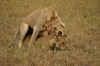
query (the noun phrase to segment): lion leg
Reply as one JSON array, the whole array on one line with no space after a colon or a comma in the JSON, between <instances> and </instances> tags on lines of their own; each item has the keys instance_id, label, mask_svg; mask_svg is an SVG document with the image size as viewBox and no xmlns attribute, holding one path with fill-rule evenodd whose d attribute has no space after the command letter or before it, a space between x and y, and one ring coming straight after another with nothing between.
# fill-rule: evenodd
<instances>
[{"instance_id":1,"label":"lion leg","mask_svg":"<svg viewBox=\"0 0 100 66\"><path fill-rule=\"evenodd\" d=\"M32 42L35 43L36 39L39 34L40 30L37 28L35 27L37 26L34 26L34 30L32 34L31 41L30 39L29 47L31 47L31 44Z\"/></svg>"},{"instance_id":2,"label":"lion leg","mask_svg":"<svg viewBox=\"0 0 100 66\"><path fill-rule=\"evenodd\" d=\"M25 36L28 31L29 28L28 25L23 23L21 26L20 32L21 34L19 42L19 48L21 48L22 44L22 42Z\"/></svg>"}]
</instances>

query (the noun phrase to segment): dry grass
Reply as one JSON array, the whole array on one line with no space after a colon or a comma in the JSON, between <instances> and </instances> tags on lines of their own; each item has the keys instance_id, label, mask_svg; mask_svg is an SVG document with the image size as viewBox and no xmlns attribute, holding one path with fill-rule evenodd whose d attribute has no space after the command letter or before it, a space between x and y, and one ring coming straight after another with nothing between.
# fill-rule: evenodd
<instances>
[{"instance_id":1,"label":"dry grass","mask_svg":"<svg viewBox=\"0 0 100 66\"><path fill-rule=\"evenodd\" d=\"M100 66L100 27L100 1L98 0L33 0L0 0L0 66ZM13 38L14 34L19 26L23 18L29 14L33 11L39 8L43 8L51 6L55 8L59 14L60 18L61 16L62 23L63 21L66 25L66 27L64 29L65 33L68 35L68 39L69 45L72 49L72 51L59 51L55 53L52 52L47 49L48 48L48 44L42 40L40 44L34 45L30 48L28 48L28 45L26 45L29 41L30 40L25 41L26 43L22 49L19 49L18 47L18 43L14 43L16 44L10 48L7 47L11 42ZM43 43L45 47L43 49L42 47Z\"/></svg>"}]
</instances>

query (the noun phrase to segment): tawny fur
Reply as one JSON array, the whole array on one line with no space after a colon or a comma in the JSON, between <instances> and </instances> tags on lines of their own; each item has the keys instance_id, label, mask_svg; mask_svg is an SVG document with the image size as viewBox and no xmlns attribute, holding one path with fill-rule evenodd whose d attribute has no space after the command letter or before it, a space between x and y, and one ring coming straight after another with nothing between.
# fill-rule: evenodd
<instances>
[{"instance_id":1,"label":"tawny fur","mask_svg":"<svg viewBox=\"0 0 100 66\"><path fill-rule=\"evenodd\" d=\"M58 34L59 32L58 33L51 36L41 37L37 39L37 41L36 42L37 44L41 44L42 41L43 41L43 43L48 44L49 43L49 48L50 48L50 50L55 50L55 49L58 49L58 50L66 50L66 49L70 49L68 45L68 42L67 42L67 35L66 34L63 34L64 35L60 34L60 35ZM61 32L61 31L60 31Z\"/></svg>"},{"instance_id":2,"label":"tawny fur","mask_svg":"<svg viewBox=\"0 0 100 66\"><path fill-rule=\"evenodd\" d=\"M30 26L33 30L32 36L29 43L29 45L30 47L33 40L33 44L35 42L37 37L40 33L40 32L47 31L53 33L54 33L54 30L52 29L56 29L55 33L56 31L57 33L60 29L61 31L63 27L64 28L65 25L62 23L57 13L54 9L55 8L49 7L48 8L40 9L37 10L33 12L23 19L23 20L20 27L20 31L18 32L16 33L19 33L20 32L21 36L20 34L19 47L20 49L22 45L22 42L25 36L28 31L28 30Z\"/></svg>"}]
</instances>

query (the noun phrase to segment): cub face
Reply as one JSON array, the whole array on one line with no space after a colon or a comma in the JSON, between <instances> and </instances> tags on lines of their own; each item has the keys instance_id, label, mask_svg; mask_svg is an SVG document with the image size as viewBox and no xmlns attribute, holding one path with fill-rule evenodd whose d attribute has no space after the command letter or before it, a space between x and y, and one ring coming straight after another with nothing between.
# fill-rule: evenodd
<instances>
[{"instance_id":1,"label":"cub face","mask_svg":"<svg viewBox=\"0 0 100 66\"><path fill-rule=\"evenodd\" d=\"M61 50L65 50L69 48L67 44L67 38L66 34L62 34L62 32L60 30L56 36L55 33L53 37L50 41L50 49L52 50L56 49Z\"/></svg>"}]
</instances>

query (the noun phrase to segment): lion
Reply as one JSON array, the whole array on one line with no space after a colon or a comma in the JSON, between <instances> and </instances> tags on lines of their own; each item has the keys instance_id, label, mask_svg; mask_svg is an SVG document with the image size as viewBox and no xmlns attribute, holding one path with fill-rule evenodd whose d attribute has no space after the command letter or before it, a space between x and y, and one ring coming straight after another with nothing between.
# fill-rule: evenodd
<instances>
[{"instance_id":1,"label":"lion","mask_svg":"<svg viewBox=\"0 0 100 66\"><path fill-rule=\"evenodd\" d=\"M19 46L19 48L21 48L23 40L24 39L26 34L28 31L28 30L30 26L33 30L33 32L29 43L29 47L30 47L32 42L35 43L38 35L43 32L46 31L53 33L53 30L51 29L57 29L56 33L58 30L62 30L63 27L64 29L65 24L61 22L60 18L57 13L54 9L55 8L49 7L48 8L40 9L36 10L24 18L20 26L20 27L16 32L14 38L12 42L9 46L10 47L16 39L20 33ZM56 21L56 23L53 22ZM55 25L54 26L54 27L51 26Z\"/></svg>"},{"instance_id":2,"label":"lion","mask_svg":"<svg viewBox=\"0 0 100 66\"><path fill-rule=\"evenodd\" d=\"M69 46L68 47L67 35L62 33L60 30L58 33L54 34L53 33L51 37L51 35L40 37L38 38L36 42L37 44L41 44L43 42L45 44L49 44L49 49L53 51L56 50L61 50L59 51L66 50L71 50Z\"/></svg>"}]
</instances>

